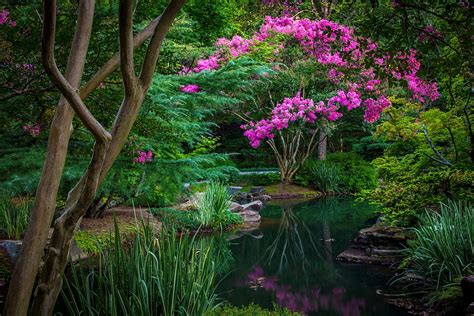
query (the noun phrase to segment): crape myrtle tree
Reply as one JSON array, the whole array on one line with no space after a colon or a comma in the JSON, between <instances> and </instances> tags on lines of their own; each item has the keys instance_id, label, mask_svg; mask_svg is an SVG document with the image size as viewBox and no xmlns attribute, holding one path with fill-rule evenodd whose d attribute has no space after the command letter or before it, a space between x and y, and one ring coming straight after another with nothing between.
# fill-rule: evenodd
<instances>
[{"instance_id":1,"label":"crape myrtle tree","mask_svg":"<svg viewBox=\"0 0 474 316\"><path fill-rule=\"evenodd\" d=\"M135 121L151 83L153 74L163 40L178 12L187 0L172 0L161 15L157 17L139 33L133 35L132 0L121 0L119 8L119 32L120 52L112 57L94 76L81 87L80 84L85 64L94 16L95 0L80 1L75 32L65 74L58 69L54 55L57 7L56 0L44 0L42 55L43 65L48 76L62 94L51 127L46 156L29 223L23 242L21 251L13 272L4 310L4 315L26 315L30 304L30 299L42 258L44 265L38 279L32 306L32 314L37 315L51 315L61 288L64 269L66 265L71 241L76 226L92 202L98 187L104 179L121 150ZM95 141L91 161L83 176L69 193L62 215L54 222L54 230L49 244L45 252L48 233L55 209L58 187L65 162L74 114L78 116L81 122L93 136ZM106 78L119 67L123 78L124 97L117 113L110 133L98 122L85 105L84 100ZM148 45L139 75L135 73L134 50L149 39Z\"/></svg>"},{"instance_id":2,"label":"crape myrtle tree","mask_svg":"<svg viewBox=\"0 0 474 316\"><path fill-rule=\"evenodd\" d=\"M384 51L371 39L357 36L352 28L324 19L319 20L301 19L286 16L282 17L267 17L265 22L254 36L248 39L236 35L231 39L220 38L215 45L219 48L209 57L198 61L194 67L183 69L182 73L209 71L217 69L231 60L249 56L274 64L273 70L277 73L298 67L313 69L308 75L312 80L303 77L296 95L288 96L276 104L272 102L263 105L267 108L238 114L245 122L242 128L252 147L257 148L264 142L268 144L274 153L281 172L281 182L290 183L293 177L317 146L321 139L317 135L319 130L330 122L336 121L343 116L342 110L363 109L365 122L374 123L379 119L382 112L392 104L387 95L391 93L409 93L417 102L426 103L436 100L439 96L437 84L423 81L418 75L421 65L417 58L415 50L391 53ZM188 85L188 92L199 92L199 85Z\"/></svg>"}]
</instances>

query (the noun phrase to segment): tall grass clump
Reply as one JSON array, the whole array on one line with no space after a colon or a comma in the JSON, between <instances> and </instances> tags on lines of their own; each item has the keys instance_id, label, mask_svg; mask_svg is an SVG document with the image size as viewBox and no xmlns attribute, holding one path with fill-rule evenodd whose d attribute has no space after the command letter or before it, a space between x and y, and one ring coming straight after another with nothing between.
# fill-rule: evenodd
<instances>
[{"instance_id":1,"label":"tall grass clump","mask_svg":"<svg viewBox=\"0 0 474 316\"><path fill-rule=\"evenodd\" d=\"M1 236L12 239L20 239L27 226L30 214L31 208L31 203L27 197L22 197L16 198L8 192L0 192L0 226Z\"/></svg>"},{"instance_id":2,"label":"tall grass clump","mask_svg":"<svg viewBox=\"0 0 474 316\"><path fill-rule=\"evenodd\" d=\"M341 172L339 168L332 164L328 163L324 161L320 161L309 167L309 173L313 184L320 190L326 193L337 193L341 191L343 183L342 182Z\"/></svg>"},{"instance_id":3,"label":"tall grass clump","mask_svg":"<svg viewBox=\"0 0 474 316\"><path fill-rule=\"evenodd\" d=\"M164 233L157 239L152 228L145 224L142 233L136 235L135 239L129 249L124 248L125 242L122 238L116 224L113 248L102 251L98 265L94 265L73 267L69 277L65 281L62 292L63 304L70 315L200 315L217 305L217 297L215 293L217 256L213 243L208 243L188 237L177 237L174 231Z\"/></svg>"},{"instance_id":4,"label":"tall grass clump","mask_svg":"<svg viewBox=\"0 0 474 316\"><path fill-rule=\"evenodd\" d=\"M231 201L231 197L224 185L214 182L210 182L206 188L204 194L198 203L198 208L196 214L196 219L204 226L222 227L228 220L230 216L235 215L230 212L229 209Z\"/></svg>"},{"instance_id":5,"label":"tall grass clump","mask_svg":"<svg viewBox=\"0 0 474 316\"><path fill-rule=\"evenodd\" d=\"M455 202L449 201L448 204L441 204L439 213L427 213L421 217L419 227L414 229L415 237L410 243L406 250L407 260L407 270L401 280L408 280L413 275L421 276L420 281L411 285L420 287L427 292L428 303L433 304L442 300L459 298L462 294L459 283L463 276L474 274L474 210L471 204L460 202Z\"/></svg>"}]
</instances>

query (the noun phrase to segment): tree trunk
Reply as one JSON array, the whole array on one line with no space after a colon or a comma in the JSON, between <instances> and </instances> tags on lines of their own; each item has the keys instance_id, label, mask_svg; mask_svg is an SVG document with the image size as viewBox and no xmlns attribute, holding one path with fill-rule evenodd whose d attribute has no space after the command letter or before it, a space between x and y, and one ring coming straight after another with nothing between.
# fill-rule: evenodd
<instances>
[{"instance_id":1,"label":"tree trunk","mask_svg":"<svg viewBox=\"0 0 474 316\"><path fill-rule=\"evenodd\" d=\"M321 128L320 133L318 150L318 154L319 160L326 160L327 154L327 134Z\"/></svg>"},{"instance_id":2,"label":"tree trunk","mask_svg":"<svg viewBox=\"0 0 474 316\"><path fill-rule=\"evenodd\" d=\"M50 246L46 254L45 265L35 292L36 299L33 305L34 315L51 315L58 295L61 289L63 273L66 265L70 245L76 225L92 202L97 190L122 148L135 121L147 90L150 85L162 42L178 12L187 0L172 0L161 16L155 20L134 39L132 31L132 9L131 0L120 1L120 60L115 55L78 93L90 36L93 18L94 0L85 0L80 2L76 31L69 59L66 78L61 76L54 59L54 43L56 4L55 0L44 0L45 12L43 35L43 62L49 76L63 93L51 129L46 158L22 249L12 276L4 312L5 315L23 316L27 314L30 297L44 249L51 221L54 213L58 188L66 157L69 138L72 131L71 124L75 111L96 139L93 158L87 172L69 194L63 215L55 222L53 235ZM110 136L95 119L83 104L81 98L85 98L94 88L118 66L119 60L124 81L125 97L116 118L113 129L114 139L107 148ZM144 41L148 36L152 36L142 67L140 78L135 78L133 60L133 49ZM74 111L65 100L74 106Z\"/></svg>"},{"instance_id":3,"label":"tree trunk","mask_svg":"<svg viewBox=\"0 0 474 316\"><path fill-rule=\"evenodd\" d=\"M29 224L27 228L18 260L13 271L4 309L4 315L20 316L27 314L30 298L38 270L43 254L56 205L56 198L67 154L69 139L72 132L72 122L74 111L62 95L52 123L48 142L47 151L31 214ZM94 7L93 1L80 1L76 30L70 52L66 73L66 77L70 84L77 89L82 77L92 26Z\"/></svg>"}]
</instances>

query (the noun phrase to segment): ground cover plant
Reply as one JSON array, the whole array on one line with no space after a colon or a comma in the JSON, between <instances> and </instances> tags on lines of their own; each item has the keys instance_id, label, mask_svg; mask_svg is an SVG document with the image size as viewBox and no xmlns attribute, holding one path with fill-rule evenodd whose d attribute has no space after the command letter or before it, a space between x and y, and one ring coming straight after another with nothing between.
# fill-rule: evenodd
<instances>
[{"instance_id":1,"label":"ground cover plant","mask_svg":"<svg viewBox=\"0 0 474 316\"><path fill-rule=\"evenodd\" d=\"M411 241L405 252L407 257L405 262L407 266L405 274L399 281L413 280L410 274L422 277L417 281L408 281L413 288L427 292L426 298L431 306L440 305L450 300L462 301L462 294L460 286L460 281L463 276L474 274L474 207L468 203L461 201L450 201L446 204L441 203L439 212L427 211L420 219L419 226L414 228L415 238Z\"/></svg>"}]
</instances>

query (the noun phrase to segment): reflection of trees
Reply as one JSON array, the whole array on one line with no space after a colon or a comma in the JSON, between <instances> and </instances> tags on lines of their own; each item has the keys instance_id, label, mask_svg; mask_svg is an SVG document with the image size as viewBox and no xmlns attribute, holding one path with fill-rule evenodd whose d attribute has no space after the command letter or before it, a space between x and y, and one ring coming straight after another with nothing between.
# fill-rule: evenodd
<instances>
[{"instance_id":1,"label":"reflection of trees","mask_svg":"<svg viewBox=\"0 0 474 316\"><path fill-rule=\"evenodd\" d=\"M293 210L293 206L287 206L283 208L278 231L272 243L265 251L263 257L267 264L270 265L274 260L278 260L278 273L281 274L290 262L295 263L300 262L304 273L307 268L315 264L310 262L309 258L315 253L322 263L324 260L313 237L313 234L304 222L299 219Z\"/></svg>"}]
</instances>

